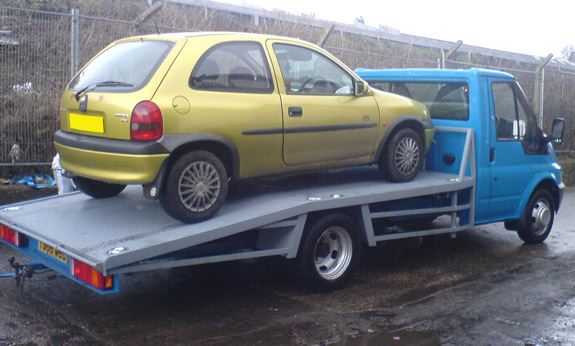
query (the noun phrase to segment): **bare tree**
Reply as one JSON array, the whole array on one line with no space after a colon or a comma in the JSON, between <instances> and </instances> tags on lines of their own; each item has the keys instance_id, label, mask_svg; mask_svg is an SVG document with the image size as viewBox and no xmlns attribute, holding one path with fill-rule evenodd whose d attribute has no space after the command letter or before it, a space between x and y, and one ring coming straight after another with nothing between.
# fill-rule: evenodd
<instances>
[{"instance_id":1,"label":"bare tree","mask_svg":"<svg viewBox=\"0 0 575 346\"><path fill-rule=\"evenodd\" d=\"M571 44L572 45L567 45L566 48L565 46L561 52L562 57L567 60L571 62L575 62L575 46Z\"/></svg>"}]
</instances>

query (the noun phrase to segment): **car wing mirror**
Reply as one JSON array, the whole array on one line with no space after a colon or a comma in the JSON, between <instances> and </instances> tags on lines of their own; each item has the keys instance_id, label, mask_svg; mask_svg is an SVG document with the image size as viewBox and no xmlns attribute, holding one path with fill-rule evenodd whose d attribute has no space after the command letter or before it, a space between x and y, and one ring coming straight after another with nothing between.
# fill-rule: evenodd
<instances>
[{"instance_id":1,"label":"car wing mirror","mask_svg":"<svg viewBox=\"0 0 575 346\"><path fill-rule=\"evenodd\" d=\"M561 118L557 118L553 120L551 138L552 141L558 144L562 143L564 137L565 127L565 119Z\"/></svg>"},{"instance_id":2,"label":"car wing mirror","mask_svg":"<svg viewBox=\"0 0 575 346\"><path fill-rule=\"evenodd\" d=\"M368 84L361 80L357 80L356 82L355 80L355 95L357 96L361 96L363 95L367 92L368 88Z\"/></svg>"}]
</instances>

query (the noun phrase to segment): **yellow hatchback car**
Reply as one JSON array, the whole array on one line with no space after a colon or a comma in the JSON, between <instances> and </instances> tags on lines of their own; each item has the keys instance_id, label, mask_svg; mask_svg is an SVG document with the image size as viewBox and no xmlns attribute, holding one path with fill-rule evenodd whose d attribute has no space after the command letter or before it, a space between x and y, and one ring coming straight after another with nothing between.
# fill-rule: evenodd
<instances>
[{"instance_id":1,"label":"yellow hatchback car","mask_svg":"<svg viewBox=\"0 0 575 346\"><path fill-rule=\"evenodd\" d=\"M274 175L291 174L349 166L378 164L387 179L396 182L412 180L420 169L434 134L434 128L426 108L414 100L372 89L346 66L321 48L301 40L265 35L230 33L182 33L133 37L114 42L93 58L72 80L63 94L60 105L61 129L54 136L63 167L74 175L74 181L81 191L95 198L116 196L129 184L142 184L147 198L158 198L168 214L186 223L197 222L212 217L225 201L229 182Z\"/></svg>"}]
</instances>

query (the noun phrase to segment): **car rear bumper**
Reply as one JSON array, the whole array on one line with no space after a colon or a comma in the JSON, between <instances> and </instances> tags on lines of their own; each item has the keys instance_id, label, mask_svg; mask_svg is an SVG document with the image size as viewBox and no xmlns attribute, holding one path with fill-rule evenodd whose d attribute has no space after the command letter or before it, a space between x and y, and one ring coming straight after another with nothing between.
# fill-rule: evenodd
<instances>
[{"instance_id":1,"label":"car rear bumper","mask_svg":"<svg viewBox=\"0 0 575 346\"><path fill-rule=\"evenodd\" d=\"M152 182L157 175L163 162L169 155L169 151L156 142L142 142L94 137L58 131L55 135L55 146L61 157L60 161L63 168L73 174L93 179L120 184L146 184Z\"/></svg>"}]
</instances>

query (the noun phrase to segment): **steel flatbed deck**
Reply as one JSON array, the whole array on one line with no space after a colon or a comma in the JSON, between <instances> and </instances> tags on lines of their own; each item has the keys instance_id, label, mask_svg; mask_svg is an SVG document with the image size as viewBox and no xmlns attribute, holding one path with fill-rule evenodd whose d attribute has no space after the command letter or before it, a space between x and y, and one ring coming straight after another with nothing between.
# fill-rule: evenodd
<instances>
[{"instance_id":1,"label":"steel flatbed deck","mask_svg":"<svg viewBox=\"0 0 575 346\"><path fill-rule=\"evenodd\" d=\"M11 244L15 249L63 275L70 277L70 264L56 258L62 254L87 264L105 275L110 275L179 266L248 258L277 255L293 258L297 256L308 216L321 211L347 210L356 215L362 229L361 240L373 247L377 241L440 233L450 233L467 229L473 225L475 183L473 150L472 130L454 130L465 137L460 174L450 174L438 172L421 172L413 181L406 183L390 183L383 180L377 167L361 167L286 178L239 184L232 187L227 202L214 218L195 224L184 224L166 215L158 202L144 198L139 187L130 187L114 198L94 199L81 193L74 193L0 207L0 223L28 238L26 246L17 247ZM451 225L442 228L407 232L381 233L374 229L373 220L387 218L443 214L452 215ZM252 231L254 240L250 245L224 249L216 242ZM438 199L449 200L439 205L426 205L419 207L412 203L401 204L397 202L422 198Z\"/></svg>"}]
</instances>

